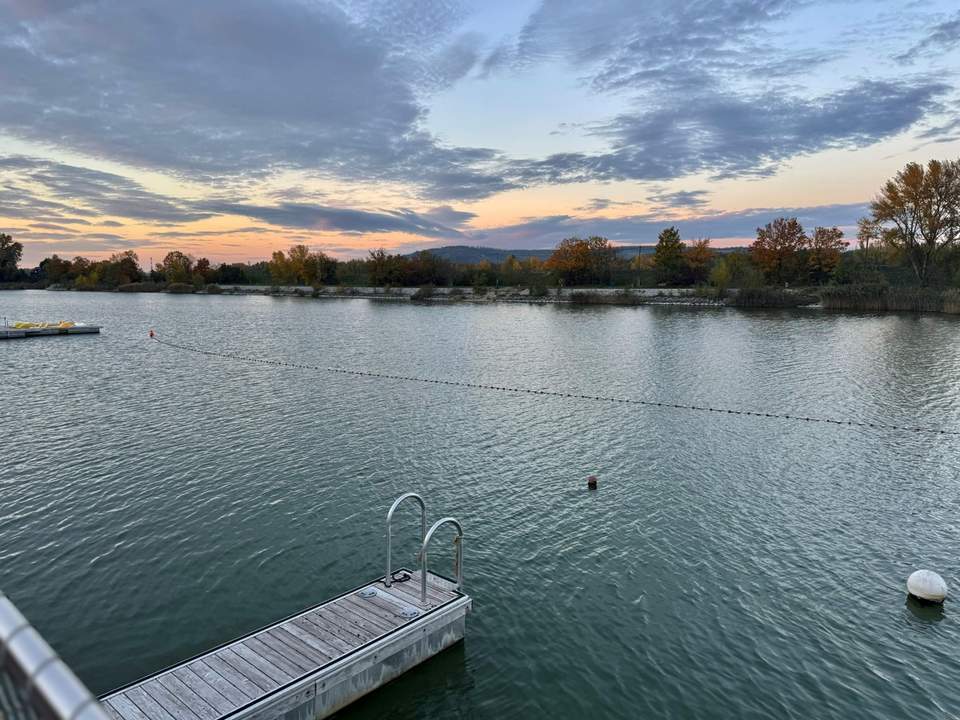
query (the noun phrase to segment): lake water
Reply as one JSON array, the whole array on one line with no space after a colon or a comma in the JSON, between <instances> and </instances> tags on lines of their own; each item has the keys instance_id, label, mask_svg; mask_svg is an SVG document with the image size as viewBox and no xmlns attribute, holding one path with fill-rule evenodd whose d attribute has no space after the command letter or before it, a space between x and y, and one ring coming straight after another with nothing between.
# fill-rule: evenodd
<instances>
[{"instance_id":1,"label":"lake water","mask_svg":"<svg viewBox=\"0 0 960 720\"><path fill-rule=\"evenodd\" d=\"M431 519L454 514L465 526L465 586L474 599L466 641L343 712L343 718L553 718L751 718L960 716L960 613L949 599L941 612L906 603L904 578L920 566L939 570L960 593L960 438L518 395L248 364L171 350L146 339L149 327L174 342L268 358L494 384L960 429L960 323L956 318L665 308L585 308L514 305L418 305L354 300L26 292L0 292L0 315L18 319L71 319L104 324L102 335L15 340L0 344L3 464L0 468L0 584L95 692L103 692L383 574L385 510L396 495L412 489L425 495ZM410 507L395 526L395 564L413 564L419 518ZM430 555L436 570L449 573L453 550L444 536ZM589 474L600 476L599 491L584 489Z\"/></svg>"}]
</instances>

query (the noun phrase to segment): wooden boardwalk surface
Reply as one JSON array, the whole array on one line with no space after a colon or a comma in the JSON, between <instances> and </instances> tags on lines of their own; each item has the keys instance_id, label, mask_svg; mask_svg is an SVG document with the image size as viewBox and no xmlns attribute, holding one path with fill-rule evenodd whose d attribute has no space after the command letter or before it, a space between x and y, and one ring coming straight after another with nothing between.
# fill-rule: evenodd
<instances>
[{"instance_id":1,"label":"wooden boardwalk surface","mask_svg":"<svg viewBox=\"0 0 960 720\"><path fill-rule=\"evenodd\" d=\"M386 588L379 580L357 589L114 692L101 698L104 708L116 720L217 720L251 707L326 670L330 670L387 636L402 633L404 627L416 623L429 614L466 597L453 589L455 584L429 572L427 604L420 604L420 572L412 572L410 580ZM412 608L418 613L410 618Z\"/></svg>"}]
</instances>

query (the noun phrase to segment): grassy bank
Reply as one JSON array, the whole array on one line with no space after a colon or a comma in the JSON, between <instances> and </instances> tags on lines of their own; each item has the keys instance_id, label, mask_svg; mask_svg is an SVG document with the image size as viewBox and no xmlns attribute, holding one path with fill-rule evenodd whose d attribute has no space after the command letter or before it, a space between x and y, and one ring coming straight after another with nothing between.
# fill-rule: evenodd
<instances>
[{"instance_id":1,"label":"grassy bank","mask_svg":"<svg viewBox=\"0 0 960 720\"><path fill-rule=\"evenodd\" d=\"M954 289L942 290L918 287L903 287L880 285L842 285L822 288L820 295L823 307L830 310L865 311L879 312L884 311L932 312L952 314L960 314L960 290Z\"/></svg>"},{"instance_id":2,"label":"grassy bank","mask_svg":"<svg viewBox=\"0 0 960 720\"><path fill-rule=\"evenodd\" d=\"M724 306L723 295L714 289L707 288L702 290L698 289L675 292L660 292L656 294L644 293L627 289L614 292L602 292L587 290L577 290L570 293L566 298L571 304L582 305L599 305L632 306L654 304L671 304L717 306Z\"/></svg>"},{"instance_id":3,"label":"grassy bank","mask_svg":"<svg viewBox=\"0 0 960 720\"><path fill-rule=\"evenodd\" d=\"M791 290L775 287L761 287L759 288L743 288L736 292L726 303L732 307L747 308L793 308L815 304L819 301L816 296L803 291Z\"/></svg>"}]
</instances>

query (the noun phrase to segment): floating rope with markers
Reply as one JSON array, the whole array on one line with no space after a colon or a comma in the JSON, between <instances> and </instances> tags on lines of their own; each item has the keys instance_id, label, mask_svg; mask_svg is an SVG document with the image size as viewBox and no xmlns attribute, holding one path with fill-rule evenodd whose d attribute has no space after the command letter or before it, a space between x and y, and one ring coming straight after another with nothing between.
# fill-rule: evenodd
<instances>
[{"instance_id":1,"label":"floating rope with markers","mask_svg":"<svg viewBox=\"0 0 960 720\"><path fill-rule=\"evenodd\" d=\"M321 366L287 361L273 360L230 353L211 351L163 340L151 329L149 337L160 344L175 349L211 357L272 366L333 373L352 376L439 385L481 390L568 399L678 410L826 424L867 429L885 430L955 436L960 436L960 431L920 426L908 426L884 423L805 416L783 413L775 413L638 399L576 393L505 386L349 369L331 366Z\"/></svg>"}]
</instances>

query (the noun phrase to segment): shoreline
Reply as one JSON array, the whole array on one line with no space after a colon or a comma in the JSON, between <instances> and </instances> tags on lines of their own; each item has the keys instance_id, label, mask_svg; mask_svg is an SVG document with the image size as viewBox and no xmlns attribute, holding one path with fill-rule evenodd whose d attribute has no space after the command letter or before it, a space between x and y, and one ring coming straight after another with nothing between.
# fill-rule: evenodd
<instances>
[{"instance_id":1,"label":"shoreline","mask_svg":"<svg viewBox=\"0 0 960 720\"><path fill-rule=\"evenodd\" d=\"M412 287L364 287L320 286L208 285L189 291L173 291L157 288L138 290L99 289L83 290L54 286L43 288L0 288L0 290L45 290L53 292L101 293L174 294L286 297L317 299L362 299L395 302L492 304L498 303L519 304L624 305L675 305L705 307L728 307L727 299L707 296L691 288L574 288L548 289L544 295L532 294L528 287L489 288L480 294L470 287L437 287L425 292L424 288Z\"/></svg>"},{"instance_id":2,"label":"shoreline","mask_svg":"<svg viewBox=\"0 0 960 720\"><path fill-rule=\"evenodd\" d=\"M655 305L693 308L759 310L810 309L831 312L851 313L933 315L960 315L960 305L954 303L940 307L881 305L851 303L847 305L825 301L823 295L830 292L829 286L815 290L800 288L763 288L747 290L728 289L722 294L715 290L686 288L556 288L534 293L530 288L517 286L485 289L477 293L472 287L378 287L229 285L210 285L200 288L181 286L173 290L155 285L142 289L78 289L55 286L44 288L0 287L0 291L41 290L86 293L144 293L280 297L294 297L308 299L360 299L387 302L407 302L423 304L509 304L634 307Z\"/></svg>"}]
</instances>

